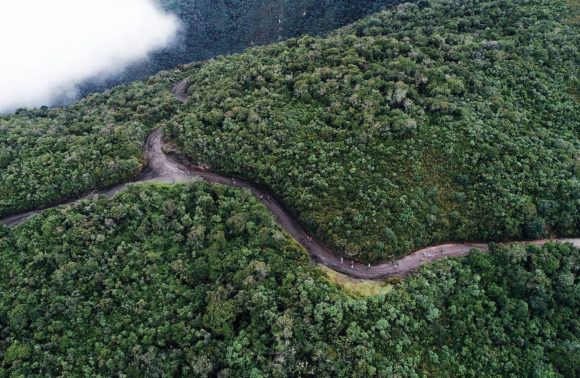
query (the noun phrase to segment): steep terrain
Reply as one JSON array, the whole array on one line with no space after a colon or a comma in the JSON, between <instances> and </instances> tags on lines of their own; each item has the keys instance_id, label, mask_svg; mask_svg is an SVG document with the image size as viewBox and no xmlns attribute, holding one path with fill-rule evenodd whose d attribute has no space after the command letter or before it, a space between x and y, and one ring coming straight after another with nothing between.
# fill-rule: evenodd
<instances>
[{"instance_id":1,"label":"steep terrain","mask_svg":"<svg viewBox=\"0 0 580 378\"><path fill-rule=\"evenodd\" d=\"M246 180L207 171L205 168L193 165L186 161L179 161L167 155L163 149L169 148L163 142L160 128L156 128L149 135L145 144L145 151L147 158L147 169L130 183L147 183L156 182L173 183L189 181L196 177L202 178L209 183L216 183L249 190L252 194L274 214L278 225L291 235L310 255L313 261L352 278L376 280L381 281L389 277L402 277L414 271L422 265L433 262L445 257L466 255L474 248L482 252L489 252L488 244L478 243L448 244L433 246L420 250L396 260L371 266L352 261L343 261L336 252L331 251L308 233L300 222L287 211L287 206L279 201L273 193ZM38 209L0 219L1 223L11 226L17 225L32 215L41 213L44 209ZM185 102L187 98L185 91L189 79L183 79L172 88L171 92L178 100ZM127 190L128 184L120 184L94 194L92 193L84 198L92 199L96 194L111 197L117 193ZM580 247L580 238L575 239L556 239L552 242L570 243L576 247ZM545 244L547 240L530 241L534 245L541 246ZM77 200L71 200L60 205L66 205L75 204Z\"/></svg>"},{"instance_id":2,"label":"steep terrain","mask_svg":"<svg viewBox=\"0 0 580 378\"><path fill-rule=\"evenodd\" d=\"M370 17L327 38L305 37L157 75L147 81L119 87L63 108L21 112L0 116L0 218L125 182L139 175L144 165L143 144L150 130L165 124L165 133L179 142L193 159L221 172L246 177L272 189L317 238L346 257L364 261L382 261L429 245L454 241L478 241L577 236L579 227L579 103L577 99L577 22L572 19L578 7L562 2L545 3L536 0L515 4L481 0L460 6L451 1L419 2ZM192 101L182 107L169 92L173 85L188 74Z\"/></svg>"},{"instance_id":3,"label":"steep terrain","mask_svg":"<svg viewBox=\"0 0 580 378\"><path fill-rule=\"evenodd\" d=\"M355 23L325 38L303 37L210 62L194 70L189 80L191 99L166 131L182 145L189 156L215 170L251 178L279 195L319 239L346 256L365 261L383 260L435 243L468 240L500 240L578 235L580 227L580 104L577 97L578 47L580 43L578 22L571 17L579 7L567 3L530 0L521 2L483 1L460 2L448 0L405 4Z\"/></svg>"},{"instance_id":4,"label":"steep terrain","mask_svg":"<svg viewBox=\"0 0 580 378\"><path fill-rule=\"evenodd\" d=\"M96 77L82 84L80 92L86 94L104 90L120 83L143 79L160 71L170 69L180 64L209 59L221 55L229 55L253 46L268 44L305 34L314 35L322 35L375 12L386 9L402 2L402 0L211 0L156 0L160 7L177 16L181 23L181 29L176 41L166 48L154 53L146 60L126 68L120 76L108 78Z\"/></svg>"},{"instance_id":5,"label":"steep terrain","mask_svg":"<svg viewBox=\"0 0 580 378\"><path fill-rule=\"evenodd\" d=\"M325 38L303 37L159 74L146 81L118 87L60 109L41 109L0 116L0 218L101 190L114 198L96 196L44 211L13 227L0 226L0 376L323 376L507 376L572 377L580 375L579 338L580 248L552 242L525 245L473 244L489 251L422 265L412 276L391 279L381 290L351 297L311 264L305 250L330 245L339 254L364 262L390 259L429 244L441 242L579 236L580 113L578 97L578 3L557 1L423 0L366 18ZM394 274L408 268L403 261L436 261L438 249L426 249L400 260L399 265L355 266L351 274ZM165 154L176 143L205 170ZM351 271L332 256L324 263L338 270ZM464 246L443 246L448 254L467 253ZM307 227L291 237L294 224L297 218ZM206 184L190 178L201 173L209 181L229 184ZM267 197L275 192L291 209ZM165 183L122 184L133 180ZM173 137L164 146L161 135Z\"/></svg>"},{"instance_id":6,"label":"steep terrain","mask_svg":"<svg viewBox=\"0 0 580 378\"><path fill-rule=\"evenodd\" d=\"M110 200L100 196L73 206L48 210L15 228L0 227L0 376L219 376L406 376L421 375L452 376L573 376L578 374L578 285L580 248L550 243L541 248L534 246L492 247L492 254L471 253L468 257L444 260L421 268L417 275L393 283L390 292L359 299L349 297L328 282L309 263L308 257L286 233L276 226L273 216L249 192L225 186L194 182L189 184L132 186Z\"/></svg>"}]
</instances>

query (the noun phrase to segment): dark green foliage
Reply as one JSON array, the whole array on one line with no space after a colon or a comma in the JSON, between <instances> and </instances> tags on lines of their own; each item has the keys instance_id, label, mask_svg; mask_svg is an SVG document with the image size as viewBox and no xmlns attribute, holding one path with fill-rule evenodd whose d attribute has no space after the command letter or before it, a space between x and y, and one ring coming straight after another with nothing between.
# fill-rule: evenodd
<instances>
[{"instance_id":1,"label":"dark green foliage","mask_svg":"<svg viewBox=\"0 0 580 378\"><path fill-rule=\"evenodd\" d=\"M141 170L144 136L161 121L193 158L219 169L251 177L280 194L316 234L338 249L358 252L362 259L381 259L441 240L540 237L548 233L577 234L579 226L579 112L577 70L578 24L568 19L575 11L559 1L421 1L367 18L326 38L305 37L192 67L192 99L175 120L178 102L169 95L169 87L180 79L180 73L163 73L149 81L115 89L61 109L26 111L0 117L0 215L6 215L125 180ZM198 182L191 184L134 186L110 201L100 197L69 207L48 210L15 228L0 227L0 376L415 376L579 376L580 250L568 245L493 247L491 255L473 251L469 256L422 267L416 275L397 282L389 294L353 300L323 278L300 247L274 223L273 216L247 192Z\"/></svg>"},{"instance_id":2,"label":"dark green foliage","mask_svg":"<svg viewBox=\"0 0 580 378\"><path fill-rule=\"evenodd\" d=\"M103 93L92 95L81 101L62 108L18 111L14 114L0 114L0 217L17 213L71 197L76 197L93 189L107 187L124 181L138 174L144 165L144 141L149 133L159 121L167 119L175 113L179 103L168 91L180 77L178 72L164 72L151 79L147 83L139 82L114 88Z\"/></svg>"},{"instance_id":3,"label":"dark green foliage","mask_svg":"<svg viewBox=\"0 0 580 378\"><path fill-rule=\"evenodd\" d=\"M560 1L478 1L434 0L402 5L369 17L321 39L306 36L221 59L209 61L191 74L191 101L166 130L183 145L190 156L218 170L246 176L274 189L321 239L337 250L358 254L359 260L381 260L431 244L454 240L497 240L545 237L549 232L560 236L577 235L580 227L579 139L580 107L577 96L578 48L580 44L578 22L568 18L579 8Z\"/></svg>"},{"instance_id":4,"label":"dark green foliage","mask_svg":"<svg viewBox=\"0 0 580 378\"><path fill-rule=\"evenodd\" d=\"M409 376L423 374L445 376L549 376L554 370L566 376L577 375L580 251L568 245L494 247L491 256L477 253L423 267L418 274L397 283L389 294L354 300L327 282L311 267L304 251L274 224L273 216L248 193L221 186L195 183L171 186L159 185L135 186L111 200L99 198L79 202L76 206L49 210L14 228L0 228L0 376L120 376L214 376L218 374L237 376Z\"/></svg>"},{"instance_id":5,"label":"dark green foliage","mask_svg":"<svg viewBox=\"0 0 580 378\"><path fill-rule=\"evenodd\" d=\"M545 229L545 224L543 220L537 217L535 217L529 221L526 225L526 231L525 233L526 237L534 239L537 238L541 237L544 233Z\"/></svg>"},{"instance_id":6,"label":"dark green foliage","mask_svg":"<svg viewBox=\"0 0 580 378\"><path fill-rule=\"evenodd\" d=\"M193 2L188 0L157 0L163 8L175 14L181 19L185 29L185 47L181 47L182 52L180 58L184 60L178 63L209 59L216 56L234 53L255 45L264 45L304 34L321 35L368 15L388 8L401 2L401 0L230 0L202 0Z\"/></svg>"},{"instance_id":7,"label":"dark green foliage","mask_svg":"<svg viewBox=\"0 0 580 378\"><path fill-rule=\"evenodd\" d=\"M304 34L315 35L322 35L377 11L383 10L402 2L401 0L195 0L156 0L159 5L179 18L182 28L175 43L168 47L154 53L145 61L128 67L119 78L105 79L100 78L97 82L90 81L82 85L81 93L90 93L110 87L116 83L143 79L162 70L170 69L180 64L208 59L221 55L228 55L256 45L264 45Z\"/></svg>"}]
</instances>

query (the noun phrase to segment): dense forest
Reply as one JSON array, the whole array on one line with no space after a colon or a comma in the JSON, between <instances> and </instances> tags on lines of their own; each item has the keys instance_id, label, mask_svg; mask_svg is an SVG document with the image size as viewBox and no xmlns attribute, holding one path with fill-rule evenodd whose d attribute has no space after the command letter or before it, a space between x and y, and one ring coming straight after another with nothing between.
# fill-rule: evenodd
<instances>
[{"instance_id":1,"label":"dense forest","mask_svg":"<svg viewBox=\"0 0 580 378\"><path fill-rule=\"evenodd\" d=\"M181 27L177 40L168 47L154 53L146 60L130 66L119 76L106 78L96 77L82 84L80 94L86 94L107 89L119 83L143 79L160 71L170 69L180 64L209 59L221 55L228 55L256 45L264 45L304 34L322 35L370 14L385 9L402 2L401 0L195 0L155 0L163 9L177 16L181 23Z\"/></svg>"},{"instance_id":2,"label":"dense forest","mask_svg":"<svg viewBox=\"0 0 580 378\"><path fill-rule=\"evenodd\" d=\"M422 268L417 275L393 283L390 293L352 299L309 264L306 253L274 223L273 217L248 191L196 182L190 184L133 186L111 200L99 197L37 215L15 228L0 227L0 376L278 376L576 376L580 373L579 336L580 250L568 245L493 247L490 255L473 251L468 257L444 260Z\"/></svg>"},{"instance_id":3,"label":"dense forest","mask_svg":"<svg viewBox=\"0 0 580 378\"><path fill-rule=\"evenodd\" d=\"M253 45L264 45L305 34L314 35L321 35L371 14L402 2L401 0L325 0L321 1L309 0L205 0L198 1L181 0L157 0L163 8L178 16L184 25L185 32L184 41L185 46L182 61L165 68L170 68L179 63L209 59L218 55L228 55L242 50Z\"/></svg>"},{"instance_id":4,"label":"dense forest","mask_svg":"<svg viewBox=\"0 0 580 378\"><path fill-rule=\"evenodd\" d=\"M190 74L190 102L164 130L182 145L189 156L213 169L248 177L271 188L282 197L316 235L335 249L364 261L382 260L434 243L456 240L502 240L577 235L580 228L580 104L578 98L578 48L580 40L577 3L537 0L515 1L422 1L402 5L374 15L323 38L306 36L207 62Z\"/></svg>"},{"instance_id":5,"label":"dense forest","mask_svg":"<svg viewBox=\"0 0 580 378\"><path fill-rule=\"evenodd\" d=\"M305 33L323 34L373 12L398 3L398 1L361 0L353 1L272 1L256 0L214 1L158 0L160 5L180 18L183 28L180 44L159 52L149 60L131 67L119 78L91 80L83 85L81 93L104 92L92 94L81 101L62 108L30 110L21 109L14 114L0 114L0 217L32 209L70 197L76 197L91 190L120 183L136 175L143 168L142 146L146 136L156 123L170 118L176 111L178 104L169 93L170 87L182 78L181 72L197 65L183 64L179 69L157 73L183 63L205 59L242 50L254 44L265 44ZM107 89L116 83L146 78L149 74L158 74L146 82L137 82Z\"/></svg>"},{"instance_id":6,"label":"dense forest","mask_svg":"<svg viewBox=\"0 0 580 378\"><path fill-rule=\"evenodd\" d=\"M117 87L63 108L32 110L0 115L0 218L125 181L138 174L145 164L142 147L147 133L156 126L165 123L165 132L182 145L189 156L212 169L245 176L273 189L312 232L333 249L363 261L383 260L434 243L456 240L497 240L577 235L580 227L580 115L578 97L578 22L569 17L579 8L571 3L534 0L516 3L485 0L459 5L452 1L423 1L376 14L323 38L303 37L265 47L255 47L244 53L165 71L147 80ZM170 94L171 86L189 74L192 100L184 107Z\"/></svg>"},{"instance_id":7,"label":"dense forest","mask_svg":"<svg viewBox=\"0 0 580 378\"><path fill-rule=\"evenodd\" d=\"M171 86L181 78L182 72L177 71L163 72L146 82L138 82L121 86L93 95L66 107L50 109L44 107L37 110L20 110L13 114L0 114L0 217L32 209L64 199L77 197L96 188L102 188L123 182L138 174L146 162L143 150L144 141L151 130L161 121L169 118L176 113L179 103L170 92Z\"/></svg>"},{"instance_id":8,"label":"dense forest","mask_svg":"<svg viewBox=\"0 0 580 378\"><path fill-rule=\"evenodd\" d=\"M366 262L386 259L440 241L580 236L580 105L578 76L580 36L577 1L512 0L419 0L373 15L323 37L305 36L162 72L145 81L118 86L63 108L26 110L0 115L0 218L128 180L145 169L144 140L158 126L194 161L214 170L245 177L273 190L316 236L338 252ZM313 265L304 249L276 224L275 218L248 190L209 184L197 179L189 183L132 185L111 199L99 196L32 216L17 227L0 227L0 376L246 376L250 377L321 376L507 376L580 377L580 250L569 244L547 243L544 247L491 244L489 255L473 249L468 256L429 263L405 279L390 279L384 290L346 291L336 278ZM203 31L212 26L226 53L248 42L267 43L283 4L284 21L317 35L345 18L389 3L348 1L248 1L213 2L212 25L191 21ZM190 100L182 105L170 92L173 85L188 76ZM258 31L251 10L259 9L267 27ZM186 1L165 1L165 7L185 10ZM209 8L210 1L194 3Z\"/></svg>"}]
</instances>

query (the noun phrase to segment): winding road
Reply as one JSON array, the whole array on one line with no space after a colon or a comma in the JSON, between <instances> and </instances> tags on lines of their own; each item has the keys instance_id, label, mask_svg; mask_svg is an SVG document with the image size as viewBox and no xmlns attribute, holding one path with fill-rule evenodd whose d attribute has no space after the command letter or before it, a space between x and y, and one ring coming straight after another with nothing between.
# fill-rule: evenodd
<instances>
[{"instance_id":1,"label":"winding road","mask_svg":"<svg viewBox=\"0 0 580 378\"><path fill-rule=\"evenodd\" d=\"M185 78L177 83L171 90L171 92L177 99L183 103L187 101L188 97L186 91L188 87L188 78Z\"/></svg>"},{"instance_id":2,"label":"winding road","mask_svg":"<svg viewBox=\"0 0 580 378\"><path fill-rule=\"evenodd\" d=\"M186 161L181 161L163 152L164 141L160 127L152 131L145 142L145 148L149 164L148 168L131 183L163 182L172 183L189 181L195 177L200 177L211 183L217 183L247 189L275 215L277 223L308 251L314 262L322 264L335 271L356 279L381 280L390 277L402 277L415 270L422 265L446 257L466 255L471 248L477 248L483 252L489 252L488 245L484 243L443 244L422 249L407 255L397 260L368 267L364 265L346 259L341 263L340 258L318 241L309 235L300 222L287 211L286 207L268 190L246 180L207 171ZM30 216L43 210L37 210L5 218L0 221L10 226L17 225ZM188 99L185 92L188 79L184 79L173 87L172 92L178 100L184 102ZM555 241L563 243L569 242L580 248L580 238L568 239L538 240L533 241L519 242L525 244L531 243L540 246L550 241ZM121 184L98 193L110 197L116 193L126 189L126 184ZM82 198L90 198L97 193L92 193ZM63 205L73 204L76 200L60 204Z\"/></svg>"}]
</instances>

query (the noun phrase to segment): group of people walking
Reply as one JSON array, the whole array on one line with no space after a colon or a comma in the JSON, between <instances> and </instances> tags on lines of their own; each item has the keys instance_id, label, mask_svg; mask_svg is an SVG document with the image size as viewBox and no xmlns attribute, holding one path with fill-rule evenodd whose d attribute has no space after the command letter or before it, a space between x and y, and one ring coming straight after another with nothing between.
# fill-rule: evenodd
<instances>
[{"instance_id":1,"label":"group of people walking","mask_svg":"<svg viewBox=\"0 0 580 378\"><path fill-rule=\"evenodd\" d=\"M314 239L310 236L304 236L303 238L309 242L312 242L313 240ZM354 262L352 259L350 262L350 269L354 269ZM344 258L342 255L340 258L340 265L343 265L344 263ZM366 268L369 270L371 269L371 263L368 263Z\"/></svg>"},{"instance_id":2,"label":"group of people walking","mask_svg":"<svg viewBox=\"0 0 580 378\"><path fill-rule=\"evenodd\" d=\"M354 261L351 260L350 264L350 268L353 269L354 269ZM340 264L343 265L344 263L344 257L341 256L340 259ZM371 268L371 264L369 262L367 265L367 270Z\"/></svg>"}]
</instances>

